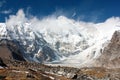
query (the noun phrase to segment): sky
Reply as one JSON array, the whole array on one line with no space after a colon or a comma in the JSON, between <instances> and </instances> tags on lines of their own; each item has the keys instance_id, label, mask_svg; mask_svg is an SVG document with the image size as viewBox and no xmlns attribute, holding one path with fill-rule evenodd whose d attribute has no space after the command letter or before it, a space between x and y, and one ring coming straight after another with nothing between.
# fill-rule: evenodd
<instances>
[{"instance_id":1,"label":"sky","mask_svg":"<svg viewBox=\"0 0 120 80\"><path fill-rule=\"evenodd\" d=\"M61 15L65 16L71 19L84 21L87 22L103 22L107 19L111 17L119 17L120 15L120 0L0 0L0 22L4 22L10 15L15 15L21 8L24 12L26 17L36 16L37 18L41 19L48 16L55 16L57 17Z\"/></svg>"}]
</instances>

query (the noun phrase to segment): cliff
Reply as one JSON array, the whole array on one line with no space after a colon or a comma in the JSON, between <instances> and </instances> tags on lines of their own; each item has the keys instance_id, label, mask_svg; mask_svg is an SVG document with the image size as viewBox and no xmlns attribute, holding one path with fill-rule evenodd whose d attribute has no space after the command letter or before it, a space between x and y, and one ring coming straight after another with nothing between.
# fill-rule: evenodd
<instances>
[{"instance_id":1,"label":"cliff","mask_svg":"<svg viewBox=\"0 0 120 80\"><path fill-rule=\"evenodd\" d=\"M96 65L98 66L112 68L120 68L120 31L115 31L110 42L104 49L101 55L95 62Z\"/></svg>"}]
</instances>

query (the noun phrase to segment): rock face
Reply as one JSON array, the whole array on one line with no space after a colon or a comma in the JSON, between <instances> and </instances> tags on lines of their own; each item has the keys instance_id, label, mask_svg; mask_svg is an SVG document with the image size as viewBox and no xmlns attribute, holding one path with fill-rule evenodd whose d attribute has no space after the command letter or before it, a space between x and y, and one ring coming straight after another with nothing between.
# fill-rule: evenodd
<instances>
[{"instance_id":1,"label":"rock face","mask_svg":"<svg viewBox=\"0 0 120 80\"><path fill-rule=\"evenodd\" d=\"M7 66L0 57L0 66L3 67L7 67Z\"/></svg>"},{"instance_id":2,"label":"rock face","mask_svg":"<svg viewBox=\"0 0 120 80\"><path fill-rule=\"evenodd\" d=\"M21 47L19 45L15 44L15 42L7 40L0 40L0 55L1 59L10 59L8 60L13 59L21 61L25 61L25 60L19 47ZM17 43L17 42L16 41L16 43Z\"/></svg>"},{"instance_id":3,"label":"rock face","mask_svg":"<svg viewBox=\"0 0 120 80\"><path fill-rule=\"evenodd\" d=\"M100 57L97 59L96 64L103 67L115 68L119 68L120 66L120 31L115 31L115 33L114 33L112 38L109 44L107 44L109 45L105 47Z\"/></svg>"}]
</instances>

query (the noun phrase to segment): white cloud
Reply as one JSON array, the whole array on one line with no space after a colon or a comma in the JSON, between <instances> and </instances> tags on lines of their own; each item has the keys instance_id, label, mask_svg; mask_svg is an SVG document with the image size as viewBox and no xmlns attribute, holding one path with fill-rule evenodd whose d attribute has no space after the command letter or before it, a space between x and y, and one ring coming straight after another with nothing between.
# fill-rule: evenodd
<instances>
[{"instance_id":1,"label":"white cloud","mask_svg":"<svg viewBox=\"0 0 120 80\"><path fill-rule=\"evenodd\" d=\"M29 19L25 17L25 14L23 10L21 8L17 13L16 15L11 15L7 21L6 23L9 25L13 25L19 23L25 23L27 22L31 24L32 28L32 29L37 30L38 30L38 31L42 29L47 28L50 30L61 32L63 32L69 28L80 27L92 27L90 26L96 27L100 30L98 31L101 31L107 35L109 35L110 32L111 34L115 31L113 30L117 30L119 28L115 26L118 25L116 26L120 26L120 17L113 17L108 19L104 22L100 23L96 23L80 21L76 21L72 19L70 19L64 16L60 16L56 17L56 15L49 16L42 19L38 19L38 18L33 16L33 18Z\"/></svg>"},{"instance_id":2,"label":"white cloud","mask_svg":"<svg viewBox=\"0 0 120 80\"><path fill-rule=\"evenodd\" d=\"M12 10L10 8L9 10L5 10L0 12L0 13L4 14L8 14L12 13Z\"/></svg>"},{"instance_id":3,"label":"white cloud","mask_svg":"<svg viewBox=\"0 0 120 80\"><path fill-rule=\"evenodd\" d=\"M21 9L15 14L17 15L10 15L8 20L7 18L7 23L6 21L7 25L14 25L19 23L23 23L27 21L27 17L26 19L25 14L23 10Z\"/></svg>"},{"instance_id":4,"label":"white cloud","mask_svg":"<svg viewBox=\"0 0 120 80\"><path fill-rule=\"evenodd\" d=\"M25 11L26 15L30 15L29 12L30 14L31 7L27 7L26 12Z\"/></svg>"},{"instance_id":5,"label":"white cloud","mask_svg":"<svg viewBox=\"0 0 120 80\"><path fill-rule=\"evenodd\" d=\"M76 16L76 12L75 11L72 15L72 17Z\"/></svg>"}]
</instances>

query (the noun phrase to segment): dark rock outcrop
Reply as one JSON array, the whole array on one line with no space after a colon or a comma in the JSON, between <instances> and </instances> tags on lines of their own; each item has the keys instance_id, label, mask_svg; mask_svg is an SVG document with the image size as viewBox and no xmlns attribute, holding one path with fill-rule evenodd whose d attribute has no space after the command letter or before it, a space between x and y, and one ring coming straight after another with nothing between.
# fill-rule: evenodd
<instances>
[{"instance_id":1,"label":"dark rock outcrop","mask_svg":"<svg viewBox=\"0 0 120 80\"><path fill-rule=\"evenodd\" d=\"M4 67L8 67L7 66L0 57L0 66L6 68Z\"/></svg>"},{"instance_id":2,"label":"dark rock outcrop","mask_svg":"<svg viewBox=\"0 0 120 80\"><path fill-rule=\"evenodd\" d=\"M95 63L97 65L101 66L102 67L115 68L120 68L120 31L115 31L115 33L114 33L110 42L108 45L108 46L105 47L102 54L101 55L97 60Z\"/></svg>"},{"instance_id":3,"label":"dark rock outcrop","mask_svg":"<svg viewBox=\"0 0 120 80\"><path fill-rule=\"evenodd\" d=\"M3 39L5 40L0 40L0 55L1 59L12 59L21 61L25 61L25 60L22 54L23 54L20 49L19 47L21 46L17 45L18 44L14 42L9 40Z\"/></svg>"}]
</instances>

